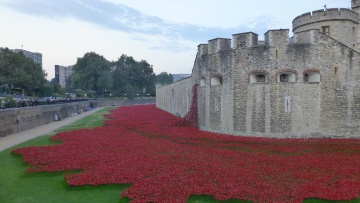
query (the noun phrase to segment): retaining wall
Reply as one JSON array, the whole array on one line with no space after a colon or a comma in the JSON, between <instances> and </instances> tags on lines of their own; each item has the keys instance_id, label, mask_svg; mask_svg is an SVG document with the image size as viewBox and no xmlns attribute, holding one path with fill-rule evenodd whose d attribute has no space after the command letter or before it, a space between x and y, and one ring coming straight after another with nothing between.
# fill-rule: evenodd
<instances>
[{"instance_id":1,"label":"retaining wall","mask_svg":"<svg viewBox=\"0 0 360 203\"><path fill-rule=\"evenodd\" d=\"M75 114L81 113L88 110L89 107L96 108L102 106L122 106L126 105L149 104L155 104L155 98L147 98L145 99L136 99L128 100L130 99L94 100L86 101L69 103L49 105L29 107L9 109L0 109L0 137L2 137L23 131L30 129L53 122L59 120L66 118Z\"/></svg>"}]
</instances>

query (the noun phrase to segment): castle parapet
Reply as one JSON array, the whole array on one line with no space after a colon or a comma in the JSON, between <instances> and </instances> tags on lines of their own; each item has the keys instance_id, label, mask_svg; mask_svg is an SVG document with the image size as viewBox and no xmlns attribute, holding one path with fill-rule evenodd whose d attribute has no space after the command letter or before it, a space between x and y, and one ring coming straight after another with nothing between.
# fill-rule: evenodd
<instances>
[{"instance_id":1,"label":"castle parapet","mask_svg":"<svg viewBox=\"0 0 360 203\"><path fill-rule=\"evenodd\" d=\"M199 45L198 46L198 52L200 55L200 56L208 54L208 44L201 44Z\"/></svg>"},{"instance_id":2,"label":"castle parapet","mask_svg":"<svg viewBox=\"0 0 360 203\"><path fill-rule=\"evenodd\" d=\"M360 7L360 0L351 0L351 5L352 9L356 9L356 8Z\"/></svg>"},{"instance_id":3,"label":"castle parapet","mask_svg":"<svg viewBox=\"0 0 360 203\"><path fill-rule=\"evenodd\" d=\"M242 47L249 47L254 46L258 44L258 36L256 33L250 32L246 32L248 33L243 33L235 34L231 35L233 36L233 48L236 49Z\"/></svg>"},{"instance_id":4,"label":"castle parapet","mask_svg":"<svg viewBox=\"0 0 360 203\"><path fill-rule=\"evenodd\" d=\"M223 50L227 50L231 49L231 39L223 38L218 38L210 40L209 41L208 50L209 54L213 54Z\"/></svg>"},{"instance_id":5,"label":"castle parapet","mask_svg":"<svg viewBox=\"0 0 360 203\"><path fill-rule=\"evenodd\" d=\"M276 46L287 45L289 41L289 29L280 29L278 30L270 30L265 33L265 44L272 46Z\"/></svg>"},{"instance_id":6,"label":"castle parapet","mask_svg":"<svg viewBox=\"0 0 360 203\"><path fill-rule=\"evenodd\" d=\"M318 29L312 29L314 30L310 30L299 32L295 34L294 35L294 43L303 44L314 44L318 42L320 34L319 36L319 32L320 33Z\"/></svg>"},{"instance_id":7,"label":"castle parapet","mask_svg":"<svg viewBox=\"0 0 360 203\"><path fill-rule=\"evenodd\" d=\"M345 20L349 20L354 22L358 24L359 20L359 15L355 12L349 9L345 8L339 8L341 9L335 8L331 8L333 9L322 10L318 10L314 11L311 13L309 12L296 17L292 22L293 26L293 31L297 29L298 27L306 25L323 21Z\"/></svg>"}]
</instances>

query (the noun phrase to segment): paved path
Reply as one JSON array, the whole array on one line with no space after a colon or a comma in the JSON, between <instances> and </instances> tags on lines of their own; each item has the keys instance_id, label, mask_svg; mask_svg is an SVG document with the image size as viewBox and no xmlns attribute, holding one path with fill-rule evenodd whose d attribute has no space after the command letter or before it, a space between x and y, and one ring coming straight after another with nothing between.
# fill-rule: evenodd
<instances>
[{"instance_id":1,"label":"paved path","mask_svg":"<svg viewBox=\"0 0 360 203\"><path fill-rule=\"evenodd\" d=\"M100 108L97 108L93 110L85 112L76 116L66 118L60 121L55 121L48 124L44 125L31 129L14 134L9 135L5 137L1 137L0 140L0 151L2 151L6 149L26 141L39 136L42 135L48 134L59 128L72 123L78 120L99 110L103 108L104 107Z\"/></svg>"}]
</instances>

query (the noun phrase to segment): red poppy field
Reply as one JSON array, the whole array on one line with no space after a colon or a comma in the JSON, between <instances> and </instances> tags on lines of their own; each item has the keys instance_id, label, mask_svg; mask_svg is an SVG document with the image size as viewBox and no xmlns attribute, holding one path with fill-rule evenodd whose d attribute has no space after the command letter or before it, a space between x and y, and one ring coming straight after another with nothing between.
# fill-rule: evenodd
<instances>
[{"instance_id":1,"label":"red poppy field","mask_svg":"<svg viewBox=\"0 0 360 203\"><path fill-rule=\"evenodd\" d=\"M317 198L331 200L348 200L359 197L360 191L360 140L352 139L284 139L247 137L224 135L201 131L193 127L187 127L179 124L182 120L168 113L158 109L153 105L120 107L112 111L102 127L59 133L51 139L62 142L57 145L14 149L13 153L22 155L23 161L30 165L27 172L41 172L78 171L64 176L68 184L73 186L132 183L120 196L127 197L133 202L186 202L190 195L210 195L219 200L225 200L233 198L258 202L301 202L307 198Z\"/></svg>"}]
</instances>

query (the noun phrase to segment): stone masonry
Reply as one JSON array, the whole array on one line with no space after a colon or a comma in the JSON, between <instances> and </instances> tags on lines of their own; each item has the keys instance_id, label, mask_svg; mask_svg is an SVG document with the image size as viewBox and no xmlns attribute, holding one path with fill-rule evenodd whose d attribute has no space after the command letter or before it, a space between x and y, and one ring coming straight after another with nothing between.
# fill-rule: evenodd
<instances>
[{"instance_id":1,"label":"stone masonry","mask_svg":"<svg viewBox=\"0 0 360 203\"><path fill-rule=\"evenodd\" d=\"M73 115L87 111L89 107L96 108L100 106L120 106L131 105L154 104L156 99L152 98L137 98L135 99L113 99L91 100L87 101L77 102L58 104L29 107L6 109L0 109L0 137L2 137L23 131L56 121L56 119L63 119Z\"/></svg>"},{"instance_id":2,"label":"stone masonry","mask_svg":"<svg viewBox=\"0 0 360 203\"><path fill-rule=\"evenodd\" d=\"M265 43L260 43L257 34L252 32L233 34L232 39L220 38L209 40L207 44L199 44L191 77L164 87L157 87L157 107L183 117L188 110L191 98L188 91L195 83L199 84L198 90L198 126L203 130L238 135L273 137L360 137L360 54L358 49L360 40L359 24L360 0L351 1L352 9L334 9L320 10L298 16L293 21L293 36L289 38L289 29L268 30L264 35Z\"/></svg>"}]
</instances>

